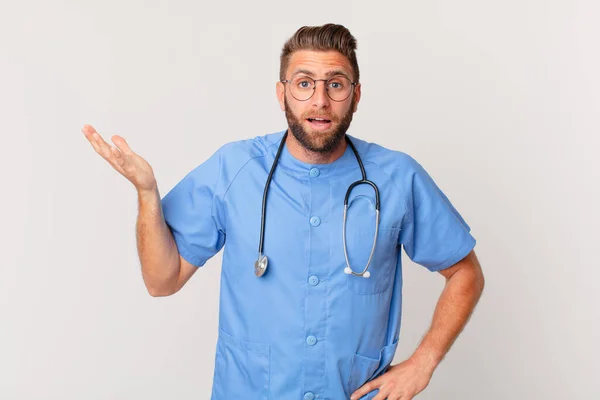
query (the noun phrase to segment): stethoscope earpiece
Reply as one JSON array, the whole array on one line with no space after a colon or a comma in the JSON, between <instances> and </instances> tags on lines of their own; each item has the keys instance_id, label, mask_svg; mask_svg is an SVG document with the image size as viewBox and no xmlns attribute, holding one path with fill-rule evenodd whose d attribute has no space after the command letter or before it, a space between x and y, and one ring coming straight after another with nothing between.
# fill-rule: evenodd
<instances>
[{"instance_id":1,"label":"stethoscope earpiece","mask_svg":"<svg viewBox=\"0 0 600 400\"><path fill-rule=\"evenodd\" d=\"M344 273L350 275L362 276L364 278L369 278L370 276L370 271L366 271L363 273L356 273L348 266L347 265L344 269Z\"/></svg>"}]
</instances>

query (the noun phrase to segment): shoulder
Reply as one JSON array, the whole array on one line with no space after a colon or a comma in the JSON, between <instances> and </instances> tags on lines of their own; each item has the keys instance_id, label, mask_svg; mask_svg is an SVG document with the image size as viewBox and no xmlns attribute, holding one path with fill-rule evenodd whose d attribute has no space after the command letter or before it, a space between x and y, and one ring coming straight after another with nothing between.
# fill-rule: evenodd
<instances>
[{"instance_id":1,"label":"shoulder","mask_svg":"<svg viewBox=\"0 0 600 400\"><path fill-rule=\"evenodd\" d=\"M277 146L280 142L284 132L276 132L250 138L228 142L222 145L217 151L220 157L229 164L233 164L246 163L250 160L257 157L263 157L267 155L273 146Z\"/></svg>"},{"instance_id":2,"label":"shoulder","mask_svg":"<svg viewBox=\"0 0 600 400\"><path fill-rule=\"evenodd\" d=\"M202 170L206 164L211 164L214 168L225 169L229 171L243 168L243 166L253 159L268 155L272 147L278 145L283 135L281 131L251 138L227 142L221 145L211 154L209 158L197 165L194 170Z\"/></svg>"},{"instance_id":3,"label":"shoulder","mask_svg":"<svg viewBox=\"0 0 600 400\"><path fill-rule=\"evenodd\" d=\"M374 167L380 169L394 181L404 181L421 172L423 168L419 162L414 157L407 153L399 150L392 149L376 143L370 142L350 136L351 140L355 145L365 165L370 164Z\"/></svg>"},{"instance_id":4,"label":"shoulder","mask_svg":"<svg viewBox=\"0 0 600 400\"><path fill-rule=\"evenodd\" d=\"M283 132L277 132L240 140L227 142L221 145L209 158L192 172L198 175L206 175L210 170L210 175L215 176L217 187L223 190L231 185L240 171L250 165L254 165L252 160L262 159L271 153L273 146L278 146L283 135Z\"/></svg>"}]
</instances>

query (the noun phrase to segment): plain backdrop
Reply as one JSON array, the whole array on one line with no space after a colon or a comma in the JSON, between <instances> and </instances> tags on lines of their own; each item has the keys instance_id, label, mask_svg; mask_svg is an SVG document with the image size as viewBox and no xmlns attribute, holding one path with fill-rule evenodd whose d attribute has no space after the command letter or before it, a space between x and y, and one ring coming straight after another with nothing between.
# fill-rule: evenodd
<instances>
[{"instance_id":1,"label":"plain backdrop","mask_svg":"<svg viewBox=\"0 0 600 400\"><path fill-rule=\"evenodd\" d=\"M144 288L135 241L137 198L134 187L95 152L80 130L85 123L94 125L107 141L118 133L153 166L162 197L185 175L224 143L283 130L288 126L275 97L281 46L300 26L335 22L347 26L357 39L363 95L349 134L410 154L422 164L470 224L486 279L485 291L471 320L418 399L504 400L509 399L599 399L600 264L598 260L600 185L600 100L599 3L591 0L407 1L198 2L194 1L0 1L0 178L2 182L0 248L0 399L209 399L211 389L217 326L221 253L214 257L174 296L153 299ZM412 263L405 254L403 324L395 363L409 357L428 328L444 278Z\"/></svg>"}]
</instances>

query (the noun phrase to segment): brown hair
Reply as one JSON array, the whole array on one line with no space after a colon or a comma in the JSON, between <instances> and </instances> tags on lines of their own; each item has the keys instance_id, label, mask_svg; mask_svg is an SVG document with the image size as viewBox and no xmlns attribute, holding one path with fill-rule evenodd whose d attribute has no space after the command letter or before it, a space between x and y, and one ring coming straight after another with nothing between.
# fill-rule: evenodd
<instances>
[{"instance_id":1,"label":"brown hair","mask_svg":"<svg viewBox=\"0 0 600 400\"><path fill-rule=\"evenodd\" d=\"M332 50L337 51L346 57L350 63L354 73L354 81L359 83L359 69L355 52L357 47L357 43L355 38L345 26L329 23L321 26L304 26L297 30L293 36L284 44L280 57L280 79L284 80L291 56L293 52L301 50L324 51L328 51Z\"/></svg>"}]
</instances>

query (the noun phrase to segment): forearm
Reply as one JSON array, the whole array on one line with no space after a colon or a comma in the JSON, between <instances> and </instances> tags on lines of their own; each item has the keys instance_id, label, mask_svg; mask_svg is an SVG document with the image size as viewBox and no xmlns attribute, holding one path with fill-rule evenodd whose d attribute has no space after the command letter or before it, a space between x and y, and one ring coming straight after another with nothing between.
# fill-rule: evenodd
<instances>
[{"instance_id":1,"label":"forearm","mask_svg":"<svg viewBox=\"0 0 600 400\"><path fill-rule=\"evenodd\" d=\"M483 291L484 281L480 268L464 268L457 271L448 279L436 306L431 326L417 349L411 358L415 360L421 365L432 373L444 357L466 324Z\"/></svg>"},{"instance_id":2,"label":"forearm","mask_svg":"<svg viewBox=\"0 0 600 400\"><path fill-rule=\"evenodd\" d=\"M136 228L137 249L142 267L143 279L149 293L153 296L169 295L176 284L180 270L179 255L172 234L165 222L162 210L160 197L157 187L149 191L138 191L138 198L139 210Z\"/></svg>"}]
</instances>

